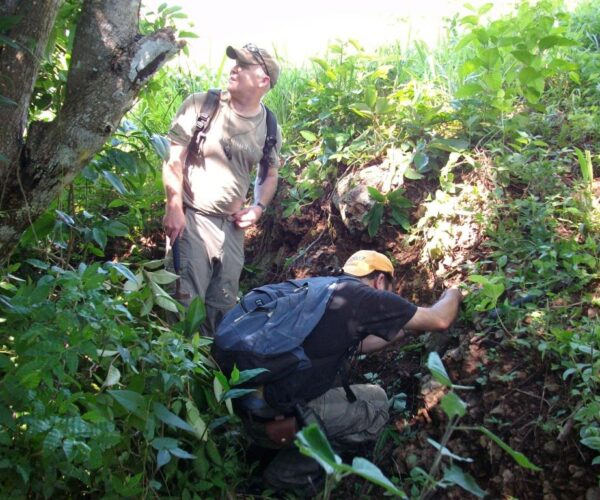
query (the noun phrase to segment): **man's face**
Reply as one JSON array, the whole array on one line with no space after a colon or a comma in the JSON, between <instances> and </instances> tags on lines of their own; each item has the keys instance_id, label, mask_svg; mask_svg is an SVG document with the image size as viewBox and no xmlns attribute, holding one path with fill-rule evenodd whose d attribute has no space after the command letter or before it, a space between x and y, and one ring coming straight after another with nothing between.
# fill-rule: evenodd
<instances>
[{"instance_id":1,"label":"man's face","mask_svg":"<svg viewBox=\"0 0 600 500\"><path fill-rule=\"evenodd\" d=\"M230 76L227 89L232 94L238 93L253 92L258 91L266 76L260 64L249 64L237 62L230 71Z\"/></svg>"}]
</instances>

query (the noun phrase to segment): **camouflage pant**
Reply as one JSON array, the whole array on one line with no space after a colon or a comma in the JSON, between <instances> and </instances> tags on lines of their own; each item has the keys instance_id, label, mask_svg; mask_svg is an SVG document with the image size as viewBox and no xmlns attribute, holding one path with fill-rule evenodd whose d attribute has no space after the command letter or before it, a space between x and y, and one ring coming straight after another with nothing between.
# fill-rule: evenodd
<instances>
[{"instance_id":1,"label":"camouflage pant","mask_svg":"<svg viewBox=\"0 0 600 500\"><path fill-rule=\"evenodd\" d=\"M307 406L319 416L323 423L330 442L336 452L353 451L360 445L374 442L388 420L388 401L385 391L379 386L362 384L350 386L357 399L355 402L349 402L342 387L332 388L321 396L309 402ZM323 474L317 462L301 454L294 446L280 451L264 471L267 482L279 489L307 487Z\"/></svg>"}]
</instances>

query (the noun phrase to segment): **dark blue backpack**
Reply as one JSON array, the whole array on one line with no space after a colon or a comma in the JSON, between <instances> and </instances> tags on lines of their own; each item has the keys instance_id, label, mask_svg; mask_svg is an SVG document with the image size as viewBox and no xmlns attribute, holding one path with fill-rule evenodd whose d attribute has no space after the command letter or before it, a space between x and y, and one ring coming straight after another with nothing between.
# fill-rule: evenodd
<instances>
[{"instance_id":1,"label":"dark blue backpack","mask_svg":"<svg viewBox=\"0 0 600 500\"><path fill-rule=\"evenodd\" d=\"M243 297L233 309L225 315L216 332L213 347L213 354L222 371L229 376L235 365L240 370L263 368L268 370L255 377L247 385L254 387L264 385L264 397L273 408L285 410L297 402L303 400L301 387L294 386L294 374L311 369L313 362L306 354L303 348L303 342L314 329L323 316L337 283L343 280L356 280L345 275L337 277L321 277L292 280L276 284L267 285L254 289ZM274 387L286 390L285 402L269 388Z\"/></svg>"}]
</instances>

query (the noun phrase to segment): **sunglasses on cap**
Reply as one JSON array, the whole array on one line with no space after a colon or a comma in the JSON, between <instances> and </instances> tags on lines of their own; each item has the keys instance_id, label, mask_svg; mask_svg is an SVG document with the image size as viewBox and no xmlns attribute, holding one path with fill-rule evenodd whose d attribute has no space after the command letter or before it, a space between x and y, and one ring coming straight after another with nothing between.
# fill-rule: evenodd
<instances>
[{"instance_id":1,"label":"sunglasses on cap","mask_svg":"<svg viewBox=\"0 0 600 500\"><path fill-rule=\"evenodd\" d=\"M255 45L250 43L243 46L243 48L249 51L265 72L269 78L272 78L267 68L266 62L260 52L260 49Z\"/></svg>"}]
</instances>

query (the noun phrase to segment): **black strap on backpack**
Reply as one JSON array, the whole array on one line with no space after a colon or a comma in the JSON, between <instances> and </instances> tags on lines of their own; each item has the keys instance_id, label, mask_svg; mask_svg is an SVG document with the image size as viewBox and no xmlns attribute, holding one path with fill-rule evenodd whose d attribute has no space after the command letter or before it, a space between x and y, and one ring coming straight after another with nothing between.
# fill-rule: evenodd
<instances>
[{"instance_id":1,"label":"black strap on backpack","mask_svg":"<svg viewBox=\"0 0 600 500\"><path fill-rule=\"evenodd\" d=\"M209 89L197 119L196 124L190 144L188 148L188 154L199 158L202 157L202 149L211 122L216 114L220 100L221 93L221 89ZM266 106L264 106L266 111L266 122L267 130L265 142L263 149L263 155L260 161L257 178L259 185L262 185L267 176L270 164L270 154L277 142L277 121L273 112Z\"/></svg>"},{"instance_id":2,"label":"black strap on backpack","mask_svg":"<svg viewBox=\"0 0 600 500\"><path fill-rule=\"evenodd\" d=\"M197 118L196 125L187 151L196 157L202 157L202 146L206 139L206 134L209 128L210 123L216 113L220 99L221 91L218 89L210 89L207 93L206 97L203 103L199 114Z\"/></svg>"}]
</instances>

